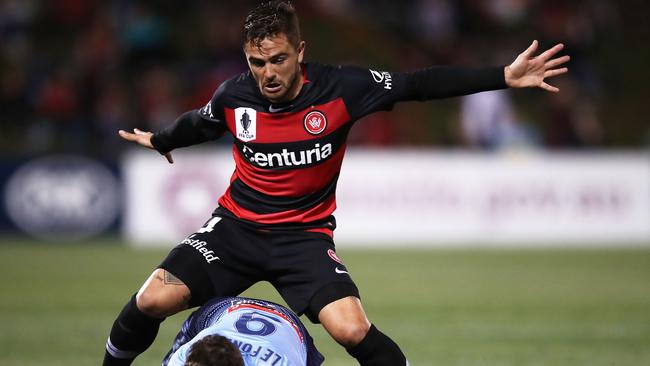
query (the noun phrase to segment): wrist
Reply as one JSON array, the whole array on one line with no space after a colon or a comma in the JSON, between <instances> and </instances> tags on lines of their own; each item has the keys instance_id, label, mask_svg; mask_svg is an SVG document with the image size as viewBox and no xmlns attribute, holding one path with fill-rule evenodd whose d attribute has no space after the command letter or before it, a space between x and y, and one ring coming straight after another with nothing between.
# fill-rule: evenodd
<instances>
[{"instance_id":1,"label":"wrist","mask_svg":"<svg viewBox=\"0 0 650 366\"><path fill-rule=\"evenodd\" d=\"M166 153L170 152L172 149L169 143L166 142L162 136L161 137L159 133L153 133L150 138L151 148L152 148L160 153L164 155Z\"/></svg>"},{"instance_id":2,"label":"wrist","mask_svg":"<svg viewBox=\"0 0 650 366\"><path fill-rule=\"evenodd\" d=\"M512 71L510 67L511 66L506 65L504 68L504 79L507 86L508 87L514 87L513 80Z\"/></svg>"}]
</instances>

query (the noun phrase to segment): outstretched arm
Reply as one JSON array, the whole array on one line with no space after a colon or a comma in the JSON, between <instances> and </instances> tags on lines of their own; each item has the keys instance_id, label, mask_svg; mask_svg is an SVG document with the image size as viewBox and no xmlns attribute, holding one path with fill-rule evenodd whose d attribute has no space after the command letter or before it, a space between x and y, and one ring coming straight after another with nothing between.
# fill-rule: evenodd
<instances>
[{"instance_id":1,"label":"outstretched arm","mask_svg":"<svg viewBox=\"0 0 650 366\"><path fill-rule=\"evenodd\" d=\"M558 68L557 67L569 61L570 57L566 55L558 58L553 58L556 54L564 48L563 44L558 44L537 56L534 56L539 44L536 39L527 50L519 55L510 65L505 67L504 71L506 84L510 87L515 88L538 87L551 92L558 92L559 89L545 82L545 78L553 77L568 72L568 67Z\"/></svg>"},{"instance_id":2,"label":"outstretched arm","mask_svg":"<svg viewBox=\"0 0 650 366\"><path fill-rule=\"evenodd\" d=\"M152 145L151 140L153 133L139 130L140 129L135 128L133 134L123 130L119 130L118 133L122 138L128 141L134 142L142 146L152 149L154 149L153 143ZM167 151L164 155L169 163L173 165L173 159L171 153Z\"/></svg>"},{"instance_id":3,"label":"outstretched arm","mask_svg":"<svg viewBox=\"0 0 650 366\"><path fill-rule=\"evenodd\" d=\"M181 115L174 123L162 130L155 133L147 132L136 129L131 133L121 130L119 131L119 135L126 140L131 141L148 148L154 149L166 157L169 163L174 163L170 153L173 149L198 144L219 138L225 131L225 125L214 118L206 116L202 111L196 110L192 110Z\"/></svg>"}]
</instances>

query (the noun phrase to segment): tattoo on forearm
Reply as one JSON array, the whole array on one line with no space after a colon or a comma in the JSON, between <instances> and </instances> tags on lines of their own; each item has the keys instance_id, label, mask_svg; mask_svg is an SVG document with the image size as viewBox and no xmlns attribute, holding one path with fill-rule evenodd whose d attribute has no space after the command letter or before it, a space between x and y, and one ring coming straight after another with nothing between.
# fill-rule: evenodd
<instances>
[{"instance_id":1,"label":"tattoo on forearm","mask_svg":"<svg viewBox=\"0 0 650 366\"><path fill-rule=\"evenodd\" d=\"M184 285L184 283L179 279L170 273L166 271L164 273L164 284L179 285Z\"/></svg>"}]
</instances>

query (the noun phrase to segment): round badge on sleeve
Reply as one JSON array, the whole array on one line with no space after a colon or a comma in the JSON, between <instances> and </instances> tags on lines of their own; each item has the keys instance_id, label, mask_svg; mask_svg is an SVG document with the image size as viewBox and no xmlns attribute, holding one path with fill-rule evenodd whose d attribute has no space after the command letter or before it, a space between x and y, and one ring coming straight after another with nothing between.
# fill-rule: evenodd
<instances>
[{"instance_id":1,"label":"round badge on sleeve","mask_svg":"<svg viewBox=\"0 0 650 366\"><path fill-rule=\"evenodd\" d=\"M326 129L327 125L327 120L325 114L317 110L313 110L305 115L304 120L304 127L307 132L313 135L317 135L321 133Z\"/></svg>"}]
</instances>

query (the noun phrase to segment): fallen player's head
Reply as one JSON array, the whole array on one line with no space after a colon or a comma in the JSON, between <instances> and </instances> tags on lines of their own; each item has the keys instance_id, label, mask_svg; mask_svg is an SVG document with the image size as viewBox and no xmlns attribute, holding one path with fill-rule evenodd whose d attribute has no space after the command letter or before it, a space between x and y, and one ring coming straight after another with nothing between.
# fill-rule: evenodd
<instances>
[{"instance_id":1,"label":"fallen player's head","mask_svg":"<svg viewBox=\"0 0 650 366\"><path fill-rule=\"evenodd\" d=\"M244 362L239 349L235 346L225 337L218 335L209 335L194 343L191 348L184 366L244 366Z\"/></svg>"}]
</instances>

